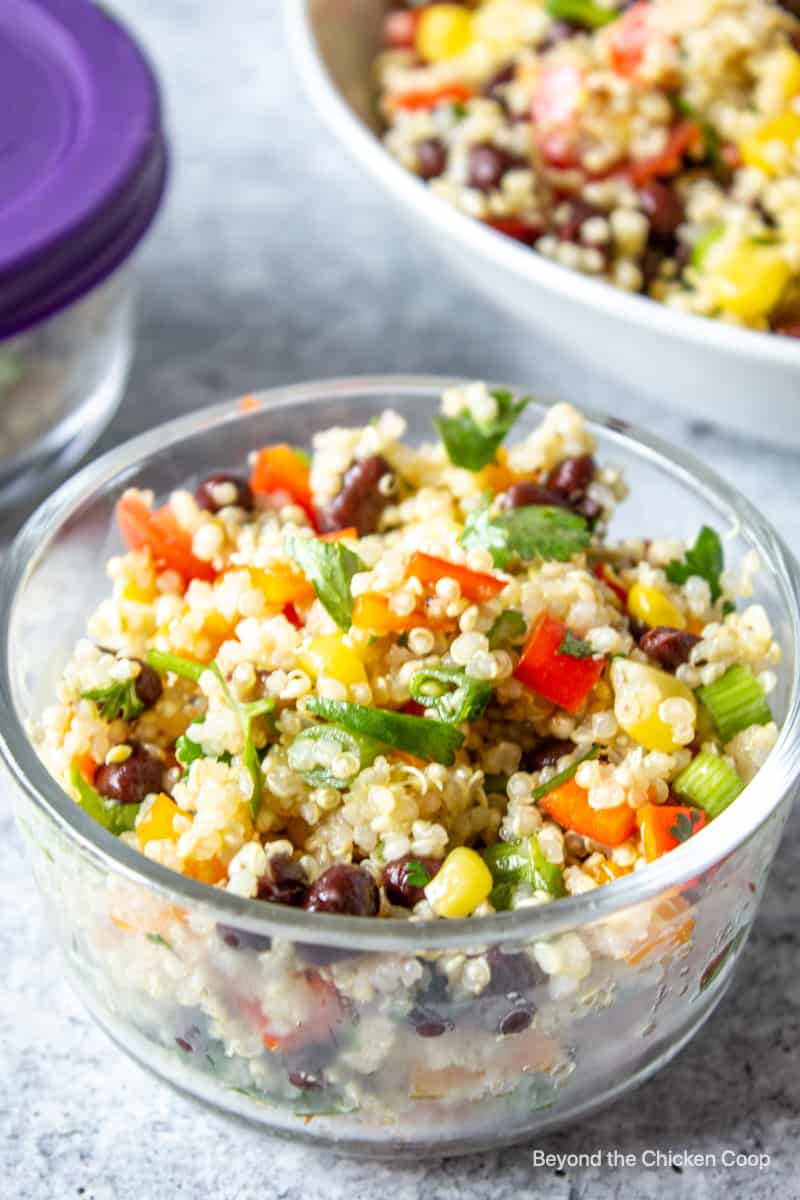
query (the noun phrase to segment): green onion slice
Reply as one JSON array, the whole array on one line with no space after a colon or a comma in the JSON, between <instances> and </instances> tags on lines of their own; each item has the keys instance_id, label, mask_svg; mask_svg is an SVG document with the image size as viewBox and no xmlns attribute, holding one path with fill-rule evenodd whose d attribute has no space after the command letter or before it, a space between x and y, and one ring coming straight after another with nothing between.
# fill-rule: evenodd
<instances>
[{"instance_id":1,"label":"green onion slice","mask_svg":"<svg viewBox=\"0 0 800 1200\"><path fill-rule=\"evenodd\" d=\"M79 806L91 817L105 829L116 836L133 830L136 818L140 810L140 804L120 804L107 800L88 783L74 763L69 770L68 776L70 784L77 793Z\"/></svg>"},{"instance_id":2,"label":"green onion slice","mask_svg":"<svg viewBox=\"0 0 800 1200\"><path fill-rule=\"evenodd\" d=\"M600 746L592 745L565 768L552 777L546 782L541 784L533 790L532 795L534 801L540 800L550 792L573 778L582 762L597 758L600 752Z\"/></svg>"},{"instance_id":3,"label":"green onion slice","mask_svg":"<svg viewBox=\"0 0 800 1200\"><path fill-rule=\"evenodd\" d=\"M709 712L723 743L727 743L738 733L754 725L765 725L773 718L762 687L748 666L740 664L731 667L718 679L697 689L697 697Z\"/></svg>"},{"instance_id":4,"label":"green onion slice","mask_svg":"<svg viewBox=\"0 0 800 1200\"><path fill-rule=\"evenodd\" d=\"M536 836L532 835L517 842L509 843L497 843L484 851L482 856L490 871L496 886L505 887L510 885L514 888L526 883L535 891L544 891L555 899L566 894L561 867L548 861L543 852Z\"/></svg>"},{"instance_id":5,"label":"green onion slice","mask_svg":"<svg viewBox=\"0 0 800 1200\"><path fill-rule=\"evenodd\" d=\"M424 668L412 677L409 684L411 698L424 707L432 709L438 720L455 724L476 719L482 715L491 697L492 687L487 681L470 678L462 668L441 666Z\"/></svg>"},{"instance_id":6,"label":"green onion slice","mask_svg":"<svg viewBox=\"0 0 800 1200\"><path fill-rule=\"evenodd\" d=\"M299 734L289 748L288 755L289 766L314 786L342 789L350 786L360 772L372 764L382 749L382 743L371 737L353 733L337 725L312 726ZM343 775L333 771L335 761L345 755L352 756L357 762L353 770Z\"/></svg>"},{"instance_id":7,"label":"green onion slice","mask_svg":"<svg viewBox=\"0 0 800 1200\"><path fill-rule=\"evenodd\" d=\"M709 751L703 751L695 757L673 782L673 789L677 795L704 810L711 819L720 815L739 795L744 789L745 785L735 770L721 757Z\"/></svg>"},{"instance_id":8,"label":"green onion slice","mask_svg":"<svg viewBox=\"0 0 800 1200\"><path fill-rule=\"evenodd\" d=\"M455 752L463 743L464 735L453 725L425 718L313 696L306 701L307 711L337 725L351 733L373 738L387 746L449 766L455 761Z\"/></svg>"}]
</instances>

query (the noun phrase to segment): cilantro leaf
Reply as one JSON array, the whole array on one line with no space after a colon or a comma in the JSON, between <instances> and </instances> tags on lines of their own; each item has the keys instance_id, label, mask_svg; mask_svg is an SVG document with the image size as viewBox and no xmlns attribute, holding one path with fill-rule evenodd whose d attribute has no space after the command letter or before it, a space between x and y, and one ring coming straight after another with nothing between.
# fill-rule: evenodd
<instances>
[{"instance_id":1,"label":"cilantro leaf","mask_svg":"<svg viewBox=\"0 0 800 1200\"><path fill-rule=\"evenodd\" d=\"M586 520L580 516L562 509L548 506L524 506L495 517L490 517L488 497L480 508L468 517L461 540L466 549L480 548L490 551L495 567L504 568L515 554L525 561L538 556L559 561L569 561L572 555L585 549L591 540Z\"/></svg>"},{"instance_id":2,"label":"cilantro leaf","mask_svg":"<svg viewBox=\"0 0 800 1200\"><path fill-rule=\"evenodd\" d=\"M694 833L701 820L700 813L696 810L692 810L688 817L685 812L679 812L673 825L669 827L668 833L680 843L686 842Z\"/></svg>"},{"instance_id":3,"label":"cilantro leaf","mask_svg":"<svg viewBox=\"0 0 800 1200\"><path fill-rule=\"evenodd\" d=\"M148 941L166 948L174 953L173 948L166 938L164 938L162 934L153 932L147 932L145 935Z\"/></svg>"},{"instance_id":4,"label":"cilantro leaf","mask_svg":"<svg viewBox=\"0 0 800 1200\"><path fill-rule=\"evenodd\" d=\"M493 650L507 646L519 641L524 637L527 631L527 624L521 613L516 610L507 610L496 619L488 633L489 649Z\"/></svg>"},{"instance_id":5,"label":"cilantro leaf","mask_svg":"<svg viewBox=\"0 0 800 1200\"><path fill-rule=\"evenodd\" d=\"M667 565L665 572L667 578L670 582L680 585L685 584L690 577L697 576L706 580L710 585L712 601L716 601L721 595L720 577L724 567L724 557L720 539L714 530L707 526L702 526L694 545L686 550L683 561L673 560Z\"/></svg>"},{"instance_id":6,"label":"cilantro leaf","mask_svg":"<svg viewBox=\"0 0 800 1200\"><path fill-rule=\"evenodd\" d=\"M517 402L509 391L494 390L491 394L497 405L497 416L490 422L485 424L478 421L470 411L465 410L453 417L446 416L438 417L434 423L452 464L471 471L478 471L494 460L497 450L517 418L529 403L529 397L523 397Z\"/></svg>"},{"instance_id":7,"label":"cilantro leaf","mask_svg":"<svg viewBox=\"0 0 800 1200\"><path fill-rule=\"evenodd\" d=\"M366 568L359 556L340 542L324 542L315 538L290 536L285 539L285 551L301 569L312 584L318 598L339 627L347 631L351 625L353 601L350 584L353 576Z\"/></svg>"},{"instance_id":8,"label":"cilantro leaf","mask_svg":"<svg viewBox=\"0 0 800 1200\"><path fill-rule=\"evenodd\" d=\"M567 629L557 654L578 659L590 658L595 656L595 652L591 644L584 640L579 638Z\"/></svg>"},{"instance_id":9,"label":"cilantro leaf","mask_svg":"<svg viewBox=\"0 0 800 1200\"><path fill-rule=\"evenodd\" d=\"M412 859L407 863L406 876L406 881L410 886L424 888L430 881L430 876L424 864L418 860Z\"/></svg>"},{"instance_id":10,"label":"cilantro leaf","mask_svg":"<svg viewBox=\"0 0 800 1200\"><path fill-rule=\"evenodd\" d=\"M184 769L184 778L187 774L193 762L206 756L200 744L191 739L188 730L176 740L175 749L175 756L178 762ZM233 760L230 752L225 751L215 760L228 764ZM201 723L196 720L192 725Z\"/></svg>"},{"instance_id":11,"label":"cilantro leaf","mask_svg":"<svg viewBox=\"0 0 800 1200\"><path fill-rule=\"evenodd\" d=\"M130 722L139 717L145 708L136 691L136 680L133 678L123 682L113 683L104 689L95 689L82 692L81 697L94 701L97 705L99 714L103 720L110 722L118 718Z\"/></svg>"}]
</instances>

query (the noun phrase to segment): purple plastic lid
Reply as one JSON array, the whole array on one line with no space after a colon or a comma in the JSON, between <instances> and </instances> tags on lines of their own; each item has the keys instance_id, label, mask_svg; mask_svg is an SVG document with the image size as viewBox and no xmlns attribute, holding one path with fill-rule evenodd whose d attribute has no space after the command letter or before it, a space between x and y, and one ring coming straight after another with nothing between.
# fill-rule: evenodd
<instances>
[{"instance_id":1,"label":"purple plastic lid","mask_svg":"<svg viewBox=\"0 0 800 1200\"><path fill-rule=\"evenodd\" d=\"M150 225L163 194L167 165L157 85L150 67L128 34L87 0L0 0L0 339L24 329L65 307L95 286L129 255Z\"/></svg>"}]
</instances>

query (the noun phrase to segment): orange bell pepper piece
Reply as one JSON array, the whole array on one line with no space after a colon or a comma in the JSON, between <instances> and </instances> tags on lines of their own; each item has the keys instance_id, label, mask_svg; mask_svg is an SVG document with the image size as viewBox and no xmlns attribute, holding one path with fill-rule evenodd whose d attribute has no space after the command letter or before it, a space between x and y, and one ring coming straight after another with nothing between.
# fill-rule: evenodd
<instances>
[{"instance_id":1,"label":"orange bell pepper piece","mask_svg":"<svg viewBox=\"0 0 800 1200\"><path fill-rule=\"evenodd\" d=\"M631 163L625 172L635 186L641 186L655 178L674 174L680 169L684 155L691 147L702 143L703 133L697 123L691 120L684 120L677 123L670 132L666 146L660 154L651 158Z\"/></svg>"},{"instance_id":2,"label":"orange bell pepper piece","mask_svg":"<svg viewBox=\"0 0 800 1200\"><path fill-rule=\"evenodd\" d=\"M93 786L99 765L90 754L86 754L78 756L73 760L75 765L83 777L89 784Z\"/></svg>"},{"instance_id":3,"label":"orange bell pepper piece","mask_svg":"<svg viewBox=\"0 0 800 1200\"><path fill-rule=\"evenodd\" d=\"M410 559L405 577L417 577L424 585L434 585L443 578L451 578L458 582L462 595L475 603L487 602L505 588L508 582L493 575L475 571L422 552L415 552Z\"/></svg>"},{"instance_id":4,"label":"orange bell pepper piece","mask_svg":"<svg viewBox=\"0 0 800 1200\"><path fill-rule=\"evenodd\" d=\"M310 470L308 465L298 453L285 443L265 447L258 452L251 475L250 484L252 491L258 495L273 495L277 493L286 493L292 502L302 508L306 513L314 529L316 529L316 517L310 485Z\"/></svg>"},{"instance_id":5,"label":"orange bell pepper piece","mask_svg":"<svg viewBox=\"0 0 800 1200\"><path fill-rule=\"evenodd\" d=\"M166 505L156 509L149 509L139 497L127 492L117 501L116 510L117 521L123 540L130 550L148 549L157 567L174 569L186 581L198 579L210 582L216 578L217 572L210 563L199 559L193 553L191 535L180 526L170 506Z\"/></svg>"},{"instance_id":6,"label":"orange bell pepper piece","mask_svg":"<svg viewBox=\"0 0 800 1200\"><path fill-rule=\"evenodd\" d=\"M365 629L379 636L395 633L407 632L415 628L423 627L436 631L452 631L458 626L453 618L432 618L423 611L417 610L404 616L393 612L386 597L377 593L365 593L355 598L353 606L352 623L356 628Z\"/></svg>"},{"instance_id":7,"label":"orange bell pepper piece","mask_svg":"<svg viewBox=\"0 0 800 1200\"><path fill-rule=\"evenodd\" d=\"M634 75L641 65L651 33L649 0L641 0L626 11L611 27L608 34L611 65L615 73L628 77Z\"/></svg>"},{"instance_id":8,"label":"orange bell pepper piece","mask_svg":"<svg viewBox=\"0 0 800 1200\"><path fill-rule=\"evenodd\" d=\"M701 829L707 824L707 816L701 809L680 805L662 805L646 804L636 813L646 859L651 862L672 850Z\"/></svg>"},{"instance_id":9,"label":"orange bell pepper piece","mask_svg":"<svg viewBox=\"0 0 800 1200\"><path fill-rule=\"evenodd\" d=\"M287 604L306 603L314 599L315 594L313 586L299 569L292 564L282 561L276 561L267 568L250 568L250 573L253 584L264 596L269 605L284 608Z\"/></svg>"},{"instance_id":10,"label":"orange bell pepper piece","mask_svg":"<svg viewBox=\"0 0 800 1200\"><path fill-rule=\"evenodd\" d=\"M573 778L545 795L539 802L539 806L563 829L570 830L604 845L617 846L626 841L636 829L636 815L629 805L623 804L604 809L595 809L590 806L586 789L579 786Z\"/></svg>"},{"instance_id":11,"label":"orange bell pepper piece","mask_svg":"<svg viewBox=\"0 0 800 1200\"><path fill-rule=\"evenodd\" d=\"M588 694L598 681L605 667L605 659L592 657L577 658L559 652L567 633L566 624L544 611L536 620L515 671L515 676L537 694L570 712L578 711Z\"/></svg>"}]
</instances>

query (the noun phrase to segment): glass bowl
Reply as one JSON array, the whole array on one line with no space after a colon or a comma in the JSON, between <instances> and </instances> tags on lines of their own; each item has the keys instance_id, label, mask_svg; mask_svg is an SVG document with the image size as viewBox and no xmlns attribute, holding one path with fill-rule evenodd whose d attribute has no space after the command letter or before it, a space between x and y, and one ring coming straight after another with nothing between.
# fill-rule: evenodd
<instances>
[{"instance_id":1,"label":"glass bowl","mask_svg":"<svg viewBox=\"0 0 800 1200\"><path fill-rule=\"evenodd\" d=\"M582 896L478 920L393 922L315 914L249 901L177 875L121 844L86 817L45 770L25 731L53 696L55 682L92 607L106 590L104 562L121 547L113 522L114 502L126 486L144 486L163 496L215 469L241 467L249 452L266 442L305 442L313 431L335 424L361 424L389 405L406 417L412 442L427 438L445 379L392 377L313 383L267 392L243 408L234 401L167 424L106 455L62 487L32 517L9 552L0 581L0 747L13 782L16 809L51 928L63 952L66 975L102 1027L137 1060L182 1090L273 1130L365 1155L457 1153L510 1143L565 1123L634 1086L671 1059L707 1018L726 989L757 909L800 774L797 667L800 574L777 535L743 498L700 463L610 418L591 418L601 457L625 468L633 495L613 520L611 533L693 538L703 522L723 534L728 565L755 548L762 563L754 598L768 609L785 654L772 704L782 727L776 747L751 786L711 827L645 869ZM491 985L477 996L442 985L444 967L455 973L481 957L491 966ZM519 421L518 436L541 418L543 406L534 402Z\"/></svg>"}]
</instances>

